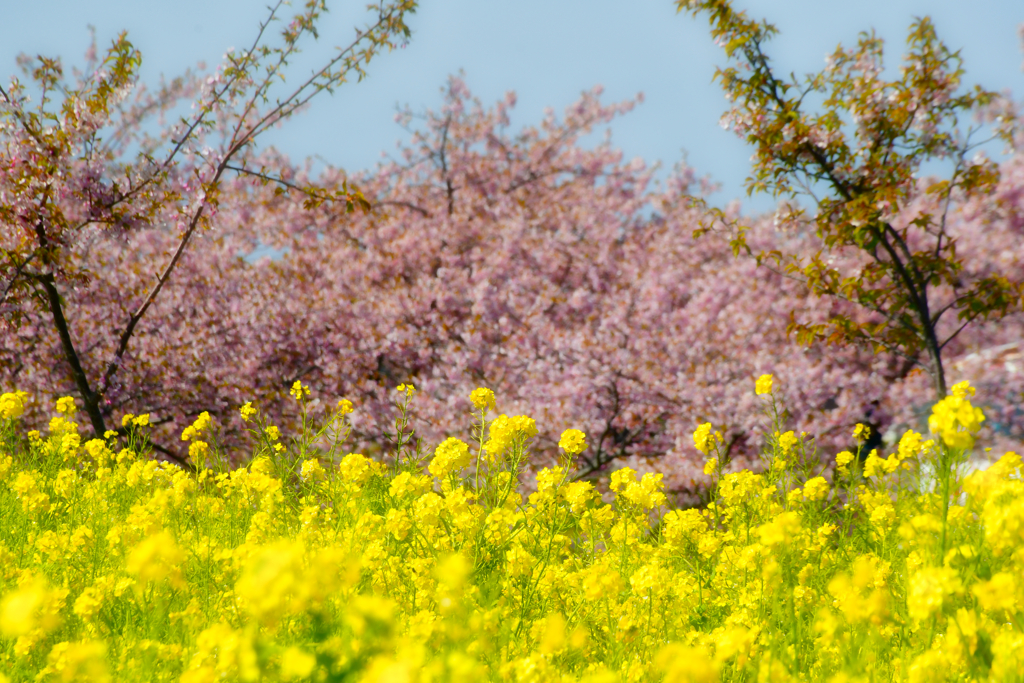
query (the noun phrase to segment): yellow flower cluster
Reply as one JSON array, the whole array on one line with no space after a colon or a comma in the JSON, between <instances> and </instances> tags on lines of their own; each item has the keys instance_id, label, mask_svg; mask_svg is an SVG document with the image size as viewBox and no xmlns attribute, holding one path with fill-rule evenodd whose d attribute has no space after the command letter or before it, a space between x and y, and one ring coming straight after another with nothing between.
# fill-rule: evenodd
<instances>
[{"instance_id":1,"label":"yellow flower cluster","mask_svg":"<svg viewBox=\"0 0 1024 683\"><path fill-rule=\"evenodd\" d=\"M974 389L965 381L951 387L951 394L936 404L928 421L929 429L940 438L949 448L970 449L973 445L975 436L985 418L980 409L972 406L969 400L974 394Z\"/></svg>"},{"instance_id":2,"label":"yellow flower cluster","mask_svg":"<svg viewBox=\"0 0 1024 683\"><path fill-rule=\"evenodd\" d=\"M704 423L697 428L693 434L694 444L697 450L707 455L719 444L723 441L720 433L716 431L712 432L712 427L711 423Z\"/></svg>"},{"instance_id":3,"label":"yellow flower cluster","mask_svg":"<svg viewBox=\"0 0 1024 683\"><path fill-rule=\"evenodd\" d=\"M244 421L248 422L253 416L257 414L258 410L253 406L251 402L246 402L240 409L240 414L243 420Z\"/></svg>"},{"instance_id":4,"label":"yellow flower cluster","mask_svg":"<svg viewBox=\"0 0 1024 683\"><path fill-rule=\"evenodd\" d=\"M205 441L200 439L201 434L208 429L211 423L211 417L208 412L203 411L191 425L183 430L181 437L181 441L191 441L189 448L189 456L191 461L201 466L205 466L205 461L209 452L209 444Z\"/></svg>"},{"instance_id":5,"label":"yellow flower cluster","mask_svg":"<svg viewBox=\"0 0 1024 683\"><path fill-rule=\"evenodd\" d=\"M295 400L300 401L304 398L310 396L310 391L309 387L303 385L301 381L297 380L292 385L289 393Z\"/></svg>"},{"instance_id":6,"label":"yellow flower cluster","mask_svg":"<svg viewBox=\"0 0 1024 683\"><path fill-rule=\"evenodd\" d=\"M25 404L28 394L23 391L16 391L0 395L0 418L11 420L21 417L24 411Z\"/></svg>"},{"instance_id":7,"label":"yellow flower cluster","mask_svg":"<svg viewBox=\"0 0 1024 683\"><path fill-rule=\"evenodd\" d=\"M485 411L495 409L496 405L496 399L492 390L482 387L473 390L470 395L470 400L473 406L478 410Z\"/></svg>"},{"instance_id":8,"label":"yellow flower cluster","mask_svg":"<svg viewBox=\"0 0 1024 683\"><path fill-rule=\"evenodd\" d=\"M774 422L760 471L719 472L716 460L706 506L673 510L661 473L622 468L603 479L574 479L566 465L539 469L529 490L528 443L537 430L531 418L500 416L489 424L473 398L478 439L494 458L475 467L470 445L452 436L437 446L430 461L308 451L293 461L263 444L245 467L189 470L147 459L116 443L147 429L133 418L131 434L89 440L68 457L67 436L79 436L65 403L48 436L13 438L17 415L4 413L0 451L0 681L161 681L189 683L224 681L681 681L1011 681L1024 679L1024 486L1021 456L1009 452L990 467L960 479L961 450L909 431L889 456L840 453L833 468L813 458L804 438ZM194 446L213 424L204 413L182 435ZM586 444L582 431L565 430L560 446L576 455ZM708 424L695 445L717 443Z\"/></svg>"},{"instance_id":9,"label":"yellow flower cluster","mask_svg":"<svg viewBox=\"0 0 1024 683\"><path fill-rule=\"evenodd\" d=\"M789 455L793 447L797 445L799 441L792 430L784 433L775 432L775 437L782 454Z\"/></svg>"},{"instance_id":10,"label":"yellow flower cluster","mask_svg":"<svg viewBox=\"0 0 1024 683\"><path fill-rule=\"evenodd\" d=\"M125 414L122 419L122 427L136 426L141 427L148 426L150 422L150 414L143 414L136 416L132 414ZM114 432L115 436L116 432Z\"/></svg>"},{"instance_id":11,"label":"yellow flower cluster","mask_svg":"<svg viewBox=\"0 0 1024 683\"><path fill-rule=\"evenodd\" d=\"M182 432L182 441L190 441L196 439L210 426L212 420L208 412L204 411L197 418L193 423Z\"/></svg>"},{"instance_id":12,"label":"yellow flower cluster","mask_svg":"<svg viewBox=\"0 0 1024 683\"><path fill-rule=\"evenodd\" d=\"M567 429L562 434L559 441L559 447L565 451L570 456L574 456L583 452L587 447L585 440L585 435L582 431L575 429Z\"/></svg>"},{"instance_id":13,"label":"yellow flower cluster","mask_svg":"<svg viewBox=\"0 0 1024 683\"><path fill-rule=\"evenodd\" d=\"M885 474L891 474L898 469L911 470L912 466L907 460L934 453L935 442L931 440L924 441L920 434L909 430L901 438L896 452L885 458L881 457L875 449L871 451L865 461L863 472L864 476L870 478ZM848 454L850 459L844 462L852 461L852 455Z\"/></svg>"},{"instance_id":14,"label":"yellow flower cluster","mask_svg":"<svg viewBox=\"0 0 1024 683\"><path fill-rule=\"evenodd\" d=\"M438 446L429 466L429 473L438 480L443 480L453 473L457 474L462 469L468 465L470 460L469 445L456 438L452 437L447 439Z\"/></svg>"},{"instance_id":15,"label":"yellow flower cluster","mask_svg":"<svg viewBox=\"0 0 1024 683\"><path fill-rule=\"evenodd\" d=\"M77 410L73 397L68 396L57 399L56 406L57 413L67 414L69 416L73 415Z\"/></svg>"},{"instance_id":16,"label":"yellow flower cluster","mask_svg":"<svg viewBox=\"0 0 1024 683\"><path fill-rule=\"evenodd\" d=\"M522 415L512 417L502 414L489 425L489 438L483 447L493 458L498 458L508 449L514 445L521 445L538 433L535 422L532 418Z\"/></svg>"}]
</instances>

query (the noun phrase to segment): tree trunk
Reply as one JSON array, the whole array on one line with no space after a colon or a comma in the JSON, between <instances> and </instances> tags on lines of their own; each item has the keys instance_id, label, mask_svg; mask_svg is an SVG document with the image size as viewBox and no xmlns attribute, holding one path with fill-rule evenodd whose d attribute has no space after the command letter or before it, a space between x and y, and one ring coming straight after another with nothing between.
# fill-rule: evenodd
<instances>
[{"instance_id":1,"label":"tree trunk","mask_svg":"<svg viewBox=\"0 0 1024 683\"><path fill-rule=\"evenodd\" d=\"M49 305L61 343L65 358L69 364L72 372L72 376L85 404L85 410L89 417L96 438L102 438L106 430L104 420L99 408L99 398L91 389L86 375L72 341L53 273L38 278L46 292Z\"/></svg>"},{"instance_id":2,"label":"tree trunk","mask_svg":"<svg viewBox=\"0 0 1024 683\"><path fill-rule=\"evenodd\" d=\"M941 350L935 342L934 335L932 335L932 339L929 340L928 351L930 363L930 374L933 380L933 386L936 393L936 400L940 401L946 397L948 393L943 365L941 357Z\"/></svg>"}]
</instances>

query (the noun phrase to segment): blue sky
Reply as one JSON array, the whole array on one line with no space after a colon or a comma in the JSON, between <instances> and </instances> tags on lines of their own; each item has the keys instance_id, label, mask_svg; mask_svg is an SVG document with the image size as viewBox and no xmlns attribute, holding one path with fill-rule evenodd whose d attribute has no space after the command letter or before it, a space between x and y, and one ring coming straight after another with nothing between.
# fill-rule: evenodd
<instances>
[{"instance_id":1,"label":"blue sky","mask_svg":"<svg viewBox=\"0 0 1024 683\"><path fill-rule=\"evenodd\" d=\"M717 125L726 104L718 86L710 82L716 65L724 63L721 51L710 41L706 21L676 14L672 0L425 0L410 22L414 34L407 48L381 57L370 65L369 79L315 99L312 108L264 138L298 160L314 153L350 172L372 167L406 135L392 120L398 103L418 109L438 107L446 77L463 69L470 89L487 104L513 89L519 94L514 126L537 122L549 105L559 112L585 90L602 83L608 103L644 93L646 102L613 125L613 141L628 158L639 157L668 169L684 155L700 175L708 174L724 188L714 199L720 203L743 195L742 182L749 170L750 148ZM873 28L886 40L888 64L896 65L903 52L906 30L915 15L931 15L943 40L964 56L968 84L978 83L990 89L1011 91L1018 100L1024 98L1024 78L1018 28L1024 21L1024 3L1019 0L861 0L854 2L811 0L741 0L737 5L774 23L781 31L769 49L780 69L802 73L819 70L838 43L852 45L859 31ZM87 24L94 25L102 48L123 28L143 55L142 79L153 83L161 72L172 77L202 59L212 68L227 48L248 43L265 13L265 3L248 0L6 0L0 30L0 78L16 73L15 56L20 52L64 57L66 64L79 62L88 42ZM308 65L351 37L354 24L360 23L365 0L332 4L318 44L308 48ZM750 210L772 206L769 198L743 201Z\"/></svg>"}]
</instances>

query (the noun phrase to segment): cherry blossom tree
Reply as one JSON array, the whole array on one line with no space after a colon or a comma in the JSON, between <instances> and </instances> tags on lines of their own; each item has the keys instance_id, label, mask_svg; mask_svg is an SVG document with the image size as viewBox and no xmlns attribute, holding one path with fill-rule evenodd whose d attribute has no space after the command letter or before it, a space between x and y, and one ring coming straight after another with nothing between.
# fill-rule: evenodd
<instances>
[{"instance_id":1,"label":"cherry blossom tree","mask_svg":"<svg viewBox=\"0 0 1024 683\"><path fill-rule=\"evenodd\" d=\"M862 33L856 49L837 49L825 70L801 79L778 77L764 48L777 29L735 10L729 0L677 0L677 9L707 16L715 39L733 62L715 73L733 106L723 120L754 147L754 168L747 185L748 192L766 192L791 199L805 195L815 206L813 221L823 249L799 254L770 250L757 253L758 262L772 261L779 269L806 282L815 294L855 302L877 315L860 323L837 311L828 320L811 324L793 318L790 327L803 342L815 339L866 344L918 363L923 354L938 399L947 395L943 351L973 321L995 320L1024 309L1024 284L1019 271L1001 270L991 260L965 268L963 243L950 224L953 206L989 198L999 182L999 166L976 151L986 140L977 139L983 127L970 123L972 114L999 101L998 94L978 88L961 92L962 60L940 41L929 18L916 19L907 38L908 51L898 79L884 79L882 41L872 33ZM923 182L918 176L923 164L948 161L949 176ZM995 127L995 136L1012 143L1017 118L1004 116ZM799 220L805 210L793 202L786 204L783 220ZM748 251L743 228L736 224L733 246ZM956 325L943 324L955 313Z\"/></svg>"},{"instance_id":2,"label":"cherry blossom tree","mask_svg":"<svg viewBox=\"0 0 1024 683\"><path fill-rule=\"evenodd\" d=\"M45 324L60 341L59 363L54 370L70 377L95 433L102 436L115 405L110 396L140 325L169 282L197 236L208 230L217 211L223 181L236 173L278 182L252 165L254 143L264 131L282 122L318 94L365 75L364 67L373 56L410 36L403 17L415 8L413 0L384 1L373 7L373 20L310 76L292 88L281 83L305 37L316 37L318 20L327 7L323 0L311 0L281 28L277 44L271 38L273 24L278 21L283 1L273 6L249 48L229 52L221 69L203 83L176 81L152 95L136 87L140 54L122 33L101 61L92 57L85 71L68 83L59 59L24 60L28 76L38 92L38 105L31 106L31 89L16 79L0 93L0 303L4 308L4 324L15 334L29 316L29 335ZM117 332L98 347L81 338L83 322L70 315L69 300L78 289L92 294L104 288L108 272L92 269L86 254L97 239L112 238L126 245L140 233L154 230L170 235L143 265L145 281L132 289L132 297L103 312L105 325ZM186 96L195 96L192 111L154 137L143 125L149 119L169 112ZM343 186L330 194L302 187L307 203L338 202L350 209L363 200ZM44 311L45 321L29 313Z\"/></svg>"}]
</instances>

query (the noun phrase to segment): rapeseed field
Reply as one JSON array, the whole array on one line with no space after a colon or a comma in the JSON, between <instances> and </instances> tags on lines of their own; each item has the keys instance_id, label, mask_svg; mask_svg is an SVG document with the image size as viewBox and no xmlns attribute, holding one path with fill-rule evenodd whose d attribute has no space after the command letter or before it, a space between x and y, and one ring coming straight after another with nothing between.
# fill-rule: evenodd
<instances>
[{"instance_id":1,"label":"rapeseed field","mask_svg":"<svg viewBox=\"0 0 1024 683\"><path fill-rule=\"evenodd\" d=\"M496 415L495 395L483 387L472 392L472 444L451 437L431 449L418 448L408 414L416 388L399 385L392 451L373 458L344 450L353 404L343 399L320 421L309 417L310 391L297 381L291 392L304 416L302 433L285 435L248 402L238 415L251 429L253 451L240 467L217 448L215 422L204 412L185 432L192 469L152 460L146 438L150 415L124 415L124 433L82 441L72 397L59 399L47 432L23 431L19 419L30 396L12 391L0 403L0 681L172 681L186 683L225 681L666 681L915 681L1024 681L1024 493L1020 454L1006 453L987 469L965 474L965 464L984 415L970 403L975 390L963 382L932 409L929 438L909 430L890 453L845 451L822 459L806 435L785 431L784 412L766 374L754 386L771 424L759 471L731 471L720 435L707 423L696 428L693 445L706 456L709 504L699 509L671 509L659 474L620 469L602 483L574 479L574 458L588 447L584 433L568 428L559 443L562 456L524 486L536 424L527 416Z\"/></svg>"}]
</instances>

